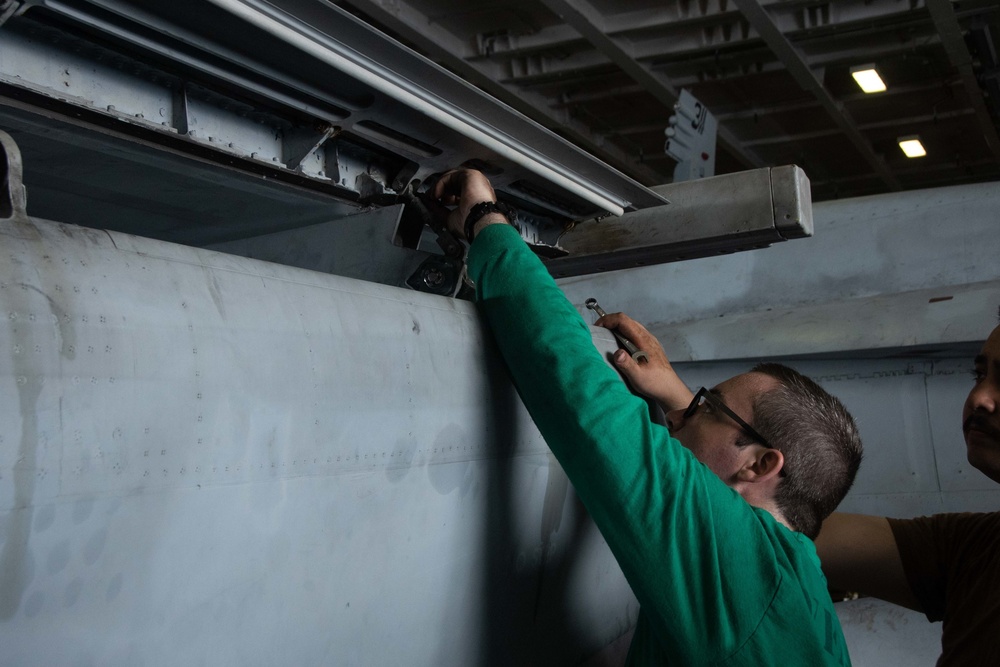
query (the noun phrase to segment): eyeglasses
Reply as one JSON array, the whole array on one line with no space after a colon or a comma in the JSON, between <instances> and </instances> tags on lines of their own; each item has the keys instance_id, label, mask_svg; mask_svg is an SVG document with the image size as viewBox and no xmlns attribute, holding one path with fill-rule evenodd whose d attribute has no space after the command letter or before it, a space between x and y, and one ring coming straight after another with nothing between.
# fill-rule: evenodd
<instances>
[{"instance_id":1,"label":"eyeglasses","mask_svg":"<svg viewBox=\"0 0 1000 667\"><path fill-rule=\"evenodd\" d=\"M690 418L706 400L715 408L719 410L731 418L741 427L743 431L753 439L766 447L771 448L767 440L745 421L741 418L708 389L702 386L698 391L689 405L684 411L683 416L686 419Z\"/></svg>"}]
</instances>

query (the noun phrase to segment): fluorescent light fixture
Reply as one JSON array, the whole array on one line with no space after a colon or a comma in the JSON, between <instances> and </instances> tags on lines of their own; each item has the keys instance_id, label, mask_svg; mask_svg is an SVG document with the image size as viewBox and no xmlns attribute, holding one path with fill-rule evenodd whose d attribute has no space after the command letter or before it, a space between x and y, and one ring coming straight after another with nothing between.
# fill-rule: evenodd
<instances>
[{"instance_id":1,"label":"fluorescent light fixture","mask_svg":"<svg viewBox=\"0 0 1000 667\"><path fill-rule=\"evenodd\" d=\"M923 146L918 135L910 135L898 138L898 144L906 156L910 158L922 157L926 155L926 151Z\"/></svg>"},{"instance_id":2,"label":"fluorescent light fixture","mask_svg":"<svg viewBox=\"0 0 1000 667\"><path fill-rule=\"evenodd\" d=\"M851 68L851 74L861 88L866 93L872 93L883 92L887 89L885 84L879 75L873 63L866 65L856 66Z\"/></svg>"}]
</instances>

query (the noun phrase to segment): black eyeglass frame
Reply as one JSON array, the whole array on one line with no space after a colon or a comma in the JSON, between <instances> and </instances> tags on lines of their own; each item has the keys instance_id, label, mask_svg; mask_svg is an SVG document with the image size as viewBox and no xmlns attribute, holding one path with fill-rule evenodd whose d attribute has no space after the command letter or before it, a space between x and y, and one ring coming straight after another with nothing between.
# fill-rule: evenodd
<instances>
[{"instance_id":1,"label":"black eyeglass frame","mask_svg":"<svg viewBox=\"0 0 1000 667\"><path fill-rule=\"evenodd\" d=\"M710 402L713 406L721 411L735 421L747 435L765 447L772 448L766 439L762 436L751 426L727 406L707 388L701 387L698 391L689 405L685 410L683 414L685 419L690 418L697 410L701 403L700 399L703 397Z\"/></svg>"}]
</instances>

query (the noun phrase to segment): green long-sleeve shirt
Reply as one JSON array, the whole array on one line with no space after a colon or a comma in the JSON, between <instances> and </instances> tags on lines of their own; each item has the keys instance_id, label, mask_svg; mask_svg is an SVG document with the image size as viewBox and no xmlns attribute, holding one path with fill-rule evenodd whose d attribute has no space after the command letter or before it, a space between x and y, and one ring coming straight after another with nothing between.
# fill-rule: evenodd
<instances>
[{"instance_id":1,"label":"green long-sleeve shirt","mask_svg":"<svg viewBox=\"0 0 1000 667\"><path fill-rule=\"evenodd\" d=\"M813 544L808 538L781 525L767 512L749 505L660 426L651 422L645 401L631 394L616 373L606 365L593 344L589 328L515 230L505 224L484 227L470 249L468 266L479 306L487 319L525 406L611 548L642 608L627 664L714 665L849 665L848 653Z\"/></svg>"}]
</instances>

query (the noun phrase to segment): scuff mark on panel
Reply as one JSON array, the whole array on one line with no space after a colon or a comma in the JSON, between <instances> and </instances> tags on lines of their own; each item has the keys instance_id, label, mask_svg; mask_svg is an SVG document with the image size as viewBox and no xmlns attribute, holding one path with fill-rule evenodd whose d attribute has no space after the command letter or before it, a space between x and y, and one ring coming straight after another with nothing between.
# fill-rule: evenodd
<instances>
[{"instance_id":1,"label":"scuff mark on panel","mask_svg":"<svg viewBox=\"0 0 1000 667\"><path fill-rule=\"evenodd\" d=\"M35 563L29 548L29 540L34 512L33 505L36 477L38 437L38 417L37 406L42 384L29 376L27 365L20 354L12 353L11 357L18 394L21 423L21 432L18 452L11 475L14 487L13 507L4 527L5 538L0 556L0 620L9 620L18 612L24 595L34 577ZM15 345L28 343L21 340L25 333L18 328L16 320L12 320L9 339Z\"/></svg>"}]
</instances>

